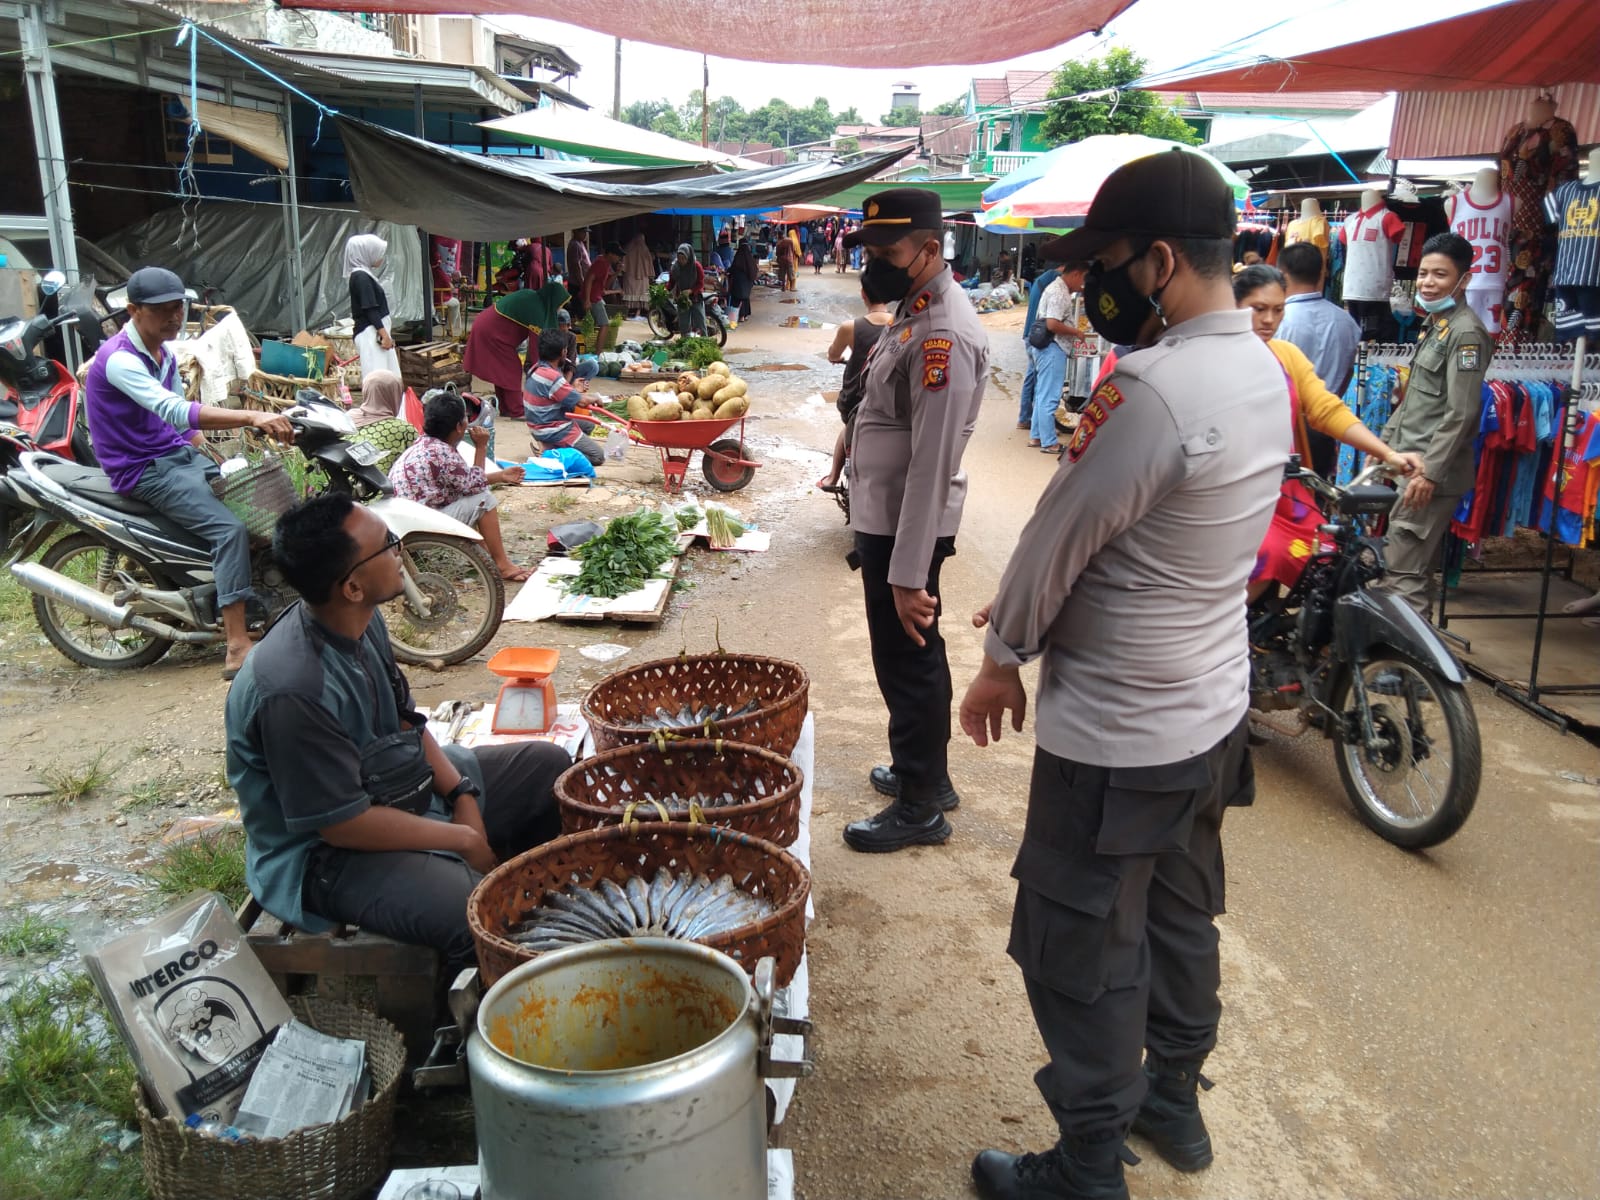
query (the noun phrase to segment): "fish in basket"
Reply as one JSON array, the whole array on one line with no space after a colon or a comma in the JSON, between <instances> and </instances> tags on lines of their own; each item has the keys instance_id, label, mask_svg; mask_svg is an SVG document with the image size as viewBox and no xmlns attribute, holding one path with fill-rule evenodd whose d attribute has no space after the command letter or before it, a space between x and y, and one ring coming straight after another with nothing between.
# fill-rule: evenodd
<instances>
[{"instance_id":1,"label":"fish in basket","mask_svg":"<svg viewBox=\"0 0 1600 1200\"><path fill-rule=\"evenodd\" d=\"M537 955L592 941L634 937L668 937L694 941L724 952L751 972L762 957L774 957L780 987L790 982L803 954L810 874L798 859L773 843L731 829L703 824L653 821L610 826L562 836L503 863L480 881L469 900L468 915L485 987Z\"/></svg>"},{"instance_id":2,"label":"fish in basket","mask_svg":"<svg viewBox=\"0 0 1600 1200\"><path fill-rule=\"evenodd\" d=\"M694 738L619 746L574 764L559 778L554 786L564 833L639 820L700 821L744 832L786 847L798 838L803 772L786 756L758 747L712 739Z\"/></svg>"},{"instance_id":3,"label":"fish in basket","mask_svg":"<svg viewBox=\"0 0 1600 1200\"><path fill-rule=\"evenodd\" d=\"M609 675L592 688L581 705L599 750L671 736L693 724L697 736L755 745L787 756L795 748L808 708L809 679L802 665L788 660L720 651L655 660Z\"/></svg>"}]
</instances>

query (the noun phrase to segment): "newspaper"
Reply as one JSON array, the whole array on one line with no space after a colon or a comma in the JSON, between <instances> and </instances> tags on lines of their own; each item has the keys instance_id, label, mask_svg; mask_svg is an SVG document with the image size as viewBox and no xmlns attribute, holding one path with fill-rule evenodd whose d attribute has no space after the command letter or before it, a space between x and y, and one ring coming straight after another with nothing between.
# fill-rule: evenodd
<instances>
[{"instance_id":1,"label":"newspaper","mask_svg":"<svg viewBox=\"0 0 1600 1200\"><path fill-rule=\"evenodd\" d=\"M343 1039L326 1035L292 1019L284 1024L258 1063L233 1124L242 1133L261 1138L280 1138L302 1128L335 1122L353 1110L364 1098L364 1082L370 1084L365 1065L365 1043L358 1039Z\"/></svg>"}]
</instances>

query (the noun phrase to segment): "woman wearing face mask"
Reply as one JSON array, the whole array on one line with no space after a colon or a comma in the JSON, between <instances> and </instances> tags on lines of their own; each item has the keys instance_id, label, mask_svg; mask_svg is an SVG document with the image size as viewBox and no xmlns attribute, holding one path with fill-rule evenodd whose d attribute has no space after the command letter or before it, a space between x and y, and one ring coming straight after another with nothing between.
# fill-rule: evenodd
<instances>
[{"instance_id":1,"label":"woman wearing face mask","mask_svg":"<svg viewBox=\"0 0 1600 1200\"><path fill-rule=\"evenodd\" d=\"M1424 466L1409 481L1387 527L1385 589L1400 597L1425 619L1431 610L1432 572L1459 498L1473 485L1475 470L1473 445L1482 417L1482 384L1495 344L1480 320L1462 298L1472 264L1472 244L1454 232L1430 238L1423 247L1417 278L1417 304L1428 316L1417 345L1404 399L1383 431L1385 440L1400 451L1420 454Z\"/></svg>"},{"instance_id":2,"label":"woman wearing face mask","mask_svg":"<svg viewBox=\"0 0 1600 1200\"><path fill-rule=\"evenodd\" d=\"M387 371L399 376L400 366L391 332L391 318L386 294L379 280L384 264L387 246L385 240L375 234L358 234L347 240L343 260L344 275L348 278L354 329L354 340L359 354L363 381L375 371Z\"/></svg>"},{"instance_id":3,"label":"woman wearing face mask","mask_svg":"<svg viewBox=\"0 0 1600 1200\"><path fill-rule=\"evenodd\" d=\"M1252 311L1252 328L1278 359L1289 384L1292 449L1307 467L1311 461L1308 427L1322 432L1392 466L1409 476L1422 468L1419 455L1397 453L1364 427L1343 402L1326 388L1307 357L1296 345L1273 337L1283 319L1286 297L1285 278L1277 268L1262 264L1247 267L1232 276L1236 306ZM1252 604L1273 585L1293 586L1318 546L1317 528L1325 520L1311 493L1300 483L1285 479L1274 516L1251 575L1247 598Z\"/></svg>"}]
</instances>

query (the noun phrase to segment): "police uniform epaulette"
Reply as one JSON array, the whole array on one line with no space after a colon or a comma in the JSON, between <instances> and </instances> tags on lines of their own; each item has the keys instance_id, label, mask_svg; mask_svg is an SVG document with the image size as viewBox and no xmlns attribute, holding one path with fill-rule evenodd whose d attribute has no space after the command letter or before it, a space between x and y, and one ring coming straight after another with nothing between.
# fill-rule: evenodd
<instances>
[{"instance_id":1,"label":"police uniform epaulette","mask_svg":"<svg viewBox=\"0 0 1600 1200\"><path fill-rule=\"evenodd\" d=\"M911 305L908 311L913 315L920 314L928 308L933 299L933 293L929 290L924 290Z\"/></svg>"}]
</instances>

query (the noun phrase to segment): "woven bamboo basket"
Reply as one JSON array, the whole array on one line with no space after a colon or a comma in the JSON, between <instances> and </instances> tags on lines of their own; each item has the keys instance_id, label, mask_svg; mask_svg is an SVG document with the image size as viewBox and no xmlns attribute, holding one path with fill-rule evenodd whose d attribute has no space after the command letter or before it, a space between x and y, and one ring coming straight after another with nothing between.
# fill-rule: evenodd
<instances>
[{"instance_id":1,"label":"woven bamboo basket","mask_svg":"<svg viewBox=\"0 0 1600 1200\"><path fill-rule=\"evenodd\" d=\"M158 1117L151 1113L140 1085L135 1084L135 1102L142 1132L144 1181L153 1200L214 1200L221 1195L233 1200L336 1200L365 1195L386 1176L392 1144L395 1103L405 1063L404 1039L392 1025L374 1014L332 1001L298 998L291 1001L297 1017L331 1036L363 1039L373 1087L371 1097L359 1108L336 1123L298 1131L283 1138L231 1142L203 1136L172 1116Z\"/></svg>"},{"instance_id":2,"label":"woven bamboo basket","mask_svg":"<svg viewBox=\"0 0 1600 1200\"><path fill-rule=\"evenodd\" d=\"M244 523L252 539L270 539L280 516L294 506L300 499L288 470L277 455L269 455L250 465L214 480L212 486L213 492Z\"/></svg>"},{"instance_id":3,"label":"woven bamboo basket","mask_svg":"<svg viewBox=\"0 0 1600 1200\"><path fill-rule=\"evenodd\" d=\"M811 875L799 860L771 842L719 826L643 822L567 834L503 863L479 883L469 899L468 914L485 988L519 965L539 955L502 935L552 891L573 884L592 886L606 875L621 884L634 874L652 876L659 867L711 877L732 876L736 886L773 904L775 912L757 922L697 941L730 955L751 972L762 957L776 958L778 985L790 982L804 952L806 903Z\"/></svg>"},{"instance_id":4,"label":"woven bamboo basket","mask_svg":"<svg viewBox=\"0 0 1600 1200\"><path fill-rule=\"evenodd\" d=\"M749 798L746 802L703 809L703 821L788 847L798 837L802 773L789 758L758 747L717 740L695 739L659 745L652 743L616 747L571 766L554 785L565 834L620 824L631 807L634 820L658 820L657 803L673 821L688 821L692 815L688 797L732 795Z\"/></svg>"},{"instance_id":5,"label":"woven bamboo basket","mask_svg":"<svg viewBox=\"0 0 1600 1200\"><path fill-rule=\"evenodd\" d=\"M759 706L754 712L719 722L706 729L683 731L694 736L707 736L759 747L789 756L797 743L808 708L809 680L804 668L789 660L720 652L656 660L613 674L600 681L586 696L581 706L599 750L649 741L656 732L642 723L658 707L674 713L684 706L722 705L735 710L753 699Z\"/></svg>"}]
</instances>

